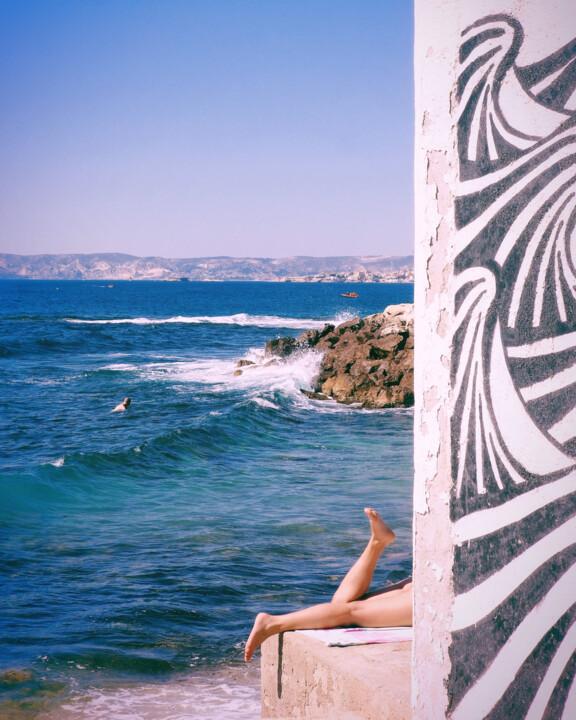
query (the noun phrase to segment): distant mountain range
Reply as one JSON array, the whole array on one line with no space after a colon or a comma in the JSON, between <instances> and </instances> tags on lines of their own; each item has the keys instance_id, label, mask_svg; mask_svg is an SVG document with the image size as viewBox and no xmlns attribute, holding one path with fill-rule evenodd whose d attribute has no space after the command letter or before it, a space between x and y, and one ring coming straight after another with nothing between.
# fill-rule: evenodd
<instances>
[{"instance_id":1,"label":"distant mountain range","mask_svg":"<svg viewBox=\"0 0 576 720\"><path fill-rule=\"evenodd\" d=\"M217 281L229 280L244 281L294 281L307 279L319 281L339 280L348 281L356 279L382 281L399 277L409 281L413 271L413 256L358 256L324 257L298 256L277 259L218 257L171 259L159 257L140 257L116 253L99 253L95 254L62 254L28 255L0 254L0 278L114 280L164 280L179 279Z\"/></svg>"}]
</instances>

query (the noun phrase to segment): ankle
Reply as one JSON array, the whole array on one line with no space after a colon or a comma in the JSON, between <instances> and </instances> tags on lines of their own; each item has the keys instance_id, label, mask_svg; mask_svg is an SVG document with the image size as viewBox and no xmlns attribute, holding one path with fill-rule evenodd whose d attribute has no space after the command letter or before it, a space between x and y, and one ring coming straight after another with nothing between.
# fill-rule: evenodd
<instances>
[{"instance_id":1,"label":"ankle","mask_svg":"<svg viewBox=\"0 0 576 720\"><path fill-rule=\"evenodd\" d=\"M381 550L386 547L395 540L395 534L391 531L389 536L385 538L379 537L372 535L370 539L370 544L375 548Z\"/></svg>"}]
</instances>

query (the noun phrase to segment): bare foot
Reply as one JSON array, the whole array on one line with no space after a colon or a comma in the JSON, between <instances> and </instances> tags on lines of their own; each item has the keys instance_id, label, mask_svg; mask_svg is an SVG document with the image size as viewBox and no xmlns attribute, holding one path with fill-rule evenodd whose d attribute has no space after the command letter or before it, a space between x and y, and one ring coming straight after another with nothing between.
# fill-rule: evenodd
<instances>
[{"instance_id":1,"label":"bare foot","mask_svg":"<svg viewBox=\"0 0 576 720\"><path fill-rule=\"evenodd\" d=\"M373 540L385 546L392 542L396 538L395 534L386 524L377 512L371 508L365 508L364 511L370 521L372 536Z\"/></svg>"},{"instance_id":2,"label":"bare foot","mask_svg":"<svg viewBox=\"0 0 576 720\"><path fill-rule=\"evenodd\" d=\"M245 646L245 661L248 662L251 658L253 654L269 636L273 635L274 631L269 628L271 616L265 613L259 613L256 617L253 627Z\"/></svg>"}]
</instances>

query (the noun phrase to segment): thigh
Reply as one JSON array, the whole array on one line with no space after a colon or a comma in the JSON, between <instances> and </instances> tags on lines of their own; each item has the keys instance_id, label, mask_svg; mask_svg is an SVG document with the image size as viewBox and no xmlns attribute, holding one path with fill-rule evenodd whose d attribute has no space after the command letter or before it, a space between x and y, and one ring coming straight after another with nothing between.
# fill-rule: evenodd
<instances>
[{"instance_id":1,"label":"thigh","mask_svg":"<svg viewBox=\"0 0 576 720\"><path fill-rule=\"evenodd\" d=\"M406 592L411 592L412 588L412 583L411 579L406 581L402 581L403 584L399 583L396 584L390 588L385 588L377 591L369 592L361 599L371 599L371 598L383 595L391 596Z\"/></svg>"},{"instance_id":2,"label":"thigh","mask_svg":"<svg viewBox=\"0 0 576 720\"><path fill-rule=\"evenodd\" d=\"M350 603L352 622L362 627L384 627L391 626L412 625L412 601L411 582L401 589L392 591Z\"/></svg>"}]
</instances>

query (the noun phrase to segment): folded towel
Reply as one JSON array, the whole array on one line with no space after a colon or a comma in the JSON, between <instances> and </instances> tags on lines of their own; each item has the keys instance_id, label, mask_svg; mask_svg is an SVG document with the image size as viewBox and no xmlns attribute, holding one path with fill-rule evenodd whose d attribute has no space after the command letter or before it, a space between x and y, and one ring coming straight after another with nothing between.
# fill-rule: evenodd
<instances>
[{"instance_id":1,"label":"folded towel","mask_svg":"<svg viewBox=\"0 0 576 720\"><path fill-rule=\"evenodd\" d=\"M399 627L373 628L343 628L308 630L296 630L299 632L322 641L329 646L341 646L382 643L411 641L413 638L413 627L409 626L403 626Z\"/></svg>"}]
</instances>

